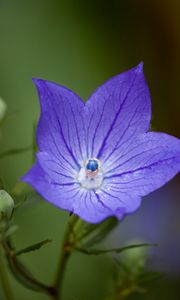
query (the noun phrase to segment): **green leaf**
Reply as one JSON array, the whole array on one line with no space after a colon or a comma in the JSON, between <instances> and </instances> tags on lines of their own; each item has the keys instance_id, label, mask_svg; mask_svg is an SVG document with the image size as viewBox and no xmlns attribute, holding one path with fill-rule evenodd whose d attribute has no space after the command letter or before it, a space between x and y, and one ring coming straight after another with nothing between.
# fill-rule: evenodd
<instances>
[{"instance_id":1,"label":"green leaf","mask_svg":"<svg viewBox=\"0 0 180 300\"><path fill-rule=\"evenodd\" d=\"M28 146L26 147L20 148L16 148L4 151L0 153L0 159L1 159L8 156L19 154L32 150L32 146Z\"/></svg>"},{"instance_id":2,"label":"green leaf","mask_svg":"<svg viewBox=\"0 0 180 300\"><path fill-rule=\"evenodd\" d=\"M33 276L30 272L19 259L16 258L18 257L9 257L8 260L8 264L10 269L12 273L16 279L17 280L26 287L31 290L41 292L48 294L50 293L51 287L48 286L44 284L35 278Z\"/></svg>"},{"instance_id":3,"label":"green leaf","mask_svg":"<svg viewBox=\"0 0 180 300\"><path fill-rule=\"evenodd\" d=\"M143 243L145 244L140 244L130 245L123 247L119 248L103 249L93 249L83 248L76 246L74 248L75 250L88 255L97 255L109 253L120 253L127 250L140 247L145 247L158 246L157 244L153 244Z\"/></svg>"},{"instance_id":4,"label":"green leaf","mask_svg":"<svg viewBox=\"0 0 180 300\"><path fill-rule=\"evenodd\" d=\"M50 294L51 292L51 290L52 288L46 285L35 278L34 277L24 264L21 262L17 256L13 255L14 250L9 240L7 242L3 243L3 247L5 251L6 256L10 270L16 279L22 284L28 288L34 291L45 292L43 293Z\"/></svg>"},{"instance_id":5,"label":"green leaf","mask_svg":"<svg viewBox=\"0 0 180 300\"><path fill-rule=\"evenodd\" d=\"M110 217L112 218L109 218L99 224L91 224L84 222L82 223L79 231L79 235L77 237L77 242L81 242L82 245L86 247L94 245L98 243L104 239L117 225L118 224L118 220L114 217Z\"/></svg>"},{"instance_id":6,"label":"green leaf","mask_svg":"<svg viewBox=\"0 0 180 300\"><path fill-rule=\"evenodd\" d=\"M164 276L164 274L160 272L152 271L148 272L145 272L141 274L140 275L138 278L138 283L140 284L149 282L155 280L159 279Z\"/></svg>"},{"instance_id":7,"label":"green leaf","mask_svg":"<svg viewBox=\"0 0 180 300\"><path fill-rule=\"evenodd\" d=\"M27 253L38 250L43 246L46 245L46 244L51 242L51 240L47 239L42 241L27 247L23 249L17 251L12 254L13 256L17 256Z\"/></svg>"}]
</instances>

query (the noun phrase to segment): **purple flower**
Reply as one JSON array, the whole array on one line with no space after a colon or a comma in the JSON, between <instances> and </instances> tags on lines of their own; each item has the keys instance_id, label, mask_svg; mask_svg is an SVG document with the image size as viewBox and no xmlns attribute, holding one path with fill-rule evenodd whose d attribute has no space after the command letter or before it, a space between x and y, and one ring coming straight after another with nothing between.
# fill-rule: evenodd
<instances>
[{"instance_id":1,"label":"purple flower","mask_svg":"<svg viewBox=\"0 0 180 300\"><path fill-rule=\"evenodd\" d=\"M39 79L34 79L39 95L41 107L41 114L37 130L37 141L39 149L36 163L22 179L32 185L46 200L59 207L78 215L83 219L91 223L97 223L110 216L115 216L120 219L123 215L131 213L139 207L142 197L162 186L180 170L180 140L176 138L163 133L148 132L151 118L151 107L149 91L145 81L141 63L138 66L111 79L97 89L85 103L73 92L64 87L48 81Z\"/></svg>"}]
</instances>

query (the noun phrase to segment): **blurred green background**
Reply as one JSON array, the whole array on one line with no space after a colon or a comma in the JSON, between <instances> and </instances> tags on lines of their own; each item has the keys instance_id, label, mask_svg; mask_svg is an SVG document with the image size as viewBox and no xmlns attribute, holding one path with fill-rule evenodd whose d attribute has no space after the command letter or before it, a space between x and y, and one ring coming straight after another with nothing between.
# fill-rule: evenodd
<instances>
[{"instance_id":1,"label":"blurred green background","mask_svg":"<svg viewBox=\"0 0 180 300\"><path fill-rule=\"evenodd\" d=\"M152 129L169 133L178 137L180 130L180 7L179 1L136 0L132 1L114 0L109 1L95 0L87 1L51 0L0 0L0 95L7 103L9 116L4 125L0 145L0 151L18 147L28 146L32 144L34 123L38 121L39 107L37 96L31 78L37 77L57 82L72 89L85 100L97 86L110 77L134 66L143 60L145 73L152 97L153 110L152 123ZM179 177L175 177L167 186L147 197L139 211L125 220L114 233L107 242L116 245L129 239L141 238L149 242L161 242L161 247L155 250L155 254L152 258L152 266L164 270L169 274L165 286L162 282L157 285L154 298L145 294L141 299L180 299L179 283L180 279L180 260L178 254L180 250L180 230ZM49 237L54 241L36 253L24 255L23 259L37 276L47 282L52 280L53 272L56 267L60 244L68 218L68 214L54 207L42 200L31 199L17 212L15 220L19 227L14 237L17 247L21 248ZM112 268L111 259L107 257L86 257L76 253L70 262L66 275L64 287L64 299L91 300L101 300L107 294L112 274ZM23 154L5 158L0 161L0 175L3 179L7 188L11 189L32 164L32 155L30 151ZM16 299L48 299L46 296L34 293L24 288L11 277L12 284Z\"/></svg>"}]
</instances>

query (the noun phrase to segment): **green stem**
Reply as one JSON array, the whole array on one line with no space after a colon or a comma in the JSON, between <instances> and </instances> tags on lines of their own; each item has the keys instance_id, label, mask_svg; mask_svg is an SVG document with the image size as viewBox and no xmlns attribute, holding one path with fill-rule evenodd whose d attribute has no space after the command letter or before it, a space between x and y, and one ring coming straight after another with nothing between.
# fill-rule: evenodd
<instances>
[{"instance_id":1,"label":"green stem","mask_svg":"<svg viewBox=\"0 0 180 300\"><path fill-rule=\"evenodd\" d=\"M60 300L61 298L62 289L62 285L64 277L65 270L73 248L74 237L73 236L73 231L75 227L75 225L77 225L78 220L80 220L77 216L73 216L71 221L68 227L64 237L64 241L62 246L61 251L58 267L55 279L54 290L54 300Z\"/></svg>"},{"instance_id":2,"label":"green stem","mask_svg":"<svg viewBox=\"0 0 180 300\"><path fill-rule=\"evenodd\" d=\"M4 261L3 261L1 253L0 254L0 278L4 294L5 298L8 300L14 300L14 297L12 292L10 286L7 273L6 273Z\"/></svg>"},{"instance_id":3,"label":"green stem","mask_svg":"<svg viewBox=\"0 0 180 300\"><path fill-rule=\"evenodd\" d=\"M2 244L4 250L6 255L7 260L9 264L9 266L13 274L18 281L25 286L35 291L40 291L45 293L49 295L50 296L54 295L54 291L53 287L49 286L46 285L39 281L33 277L31 275L24 267L21 262L17 259L17 257L12 254L14 249L13 248L11 244L10 240L6 241L3 241Z\"/></svg>"},{"instance_id":4,"label":"green stem","mask_svg":"<svg viewBox=\"0 0 180 300\"><path fill-rule=\"evenodd\" d=\"M68 251L64 249L62 252L62 254L60 260L59 268L57 274L55 285L55 292L54 299L58 300L61 299L62 286L64 274L66 267L68 261L70 256L70 251Z\"/></svg>"}]
</instances>

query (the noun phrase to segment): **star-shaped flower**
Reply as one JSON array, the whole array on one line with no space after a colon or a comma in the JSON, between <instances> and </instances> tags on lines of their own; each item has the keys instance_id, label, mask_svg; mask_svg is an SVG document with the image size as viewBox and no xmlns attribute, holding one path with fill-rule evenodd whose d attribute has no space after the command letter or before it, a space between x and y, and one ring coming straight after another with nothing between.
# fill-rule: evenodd
<instances>
[{"instance_id":1,"label":"star-shaped flower","mask_svg":"<svg viewBox=\"0 0 180 300\"><path fill-rule=\"evenodd\" d=\"M41 114L37 130L37 141L39 149L36 163L22 179L32 185L46 200L59 207L78 215L83 219L91 223L97 223L110 216L115 216L120 219L123 215L131 213L139 207L142 197L162 186L180 171L180 140L172 136L162 133L148 132L151 118L151 105L149 91L143 75L142 64L111 79L98 88L85 103L72 91L64 87L48 81L39 79L33 79L39 94L41 109Z\"/></svg>"}]
</instances>

